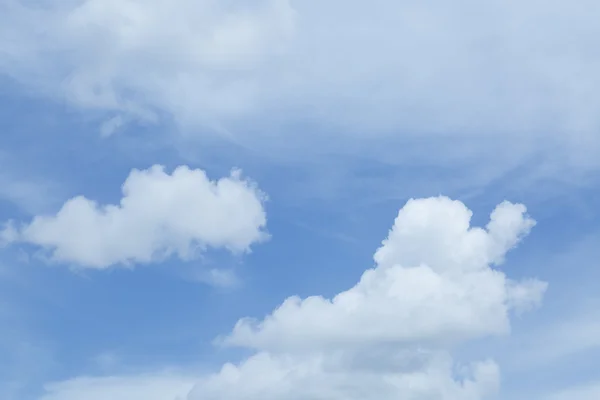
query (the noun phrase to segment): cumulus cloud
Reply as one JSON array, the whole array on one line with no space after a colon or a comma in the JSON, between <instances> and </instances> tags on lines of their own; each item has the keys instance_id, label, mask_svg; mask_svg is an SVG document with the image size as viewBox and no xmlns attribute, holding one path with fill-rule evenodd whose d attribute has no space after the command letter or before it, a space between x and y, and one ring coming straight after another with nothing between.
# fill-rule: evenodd
<instances>
[{"instance_id":1,"label":"cumulus cloud","mask_svg":"<svg viewBox=\"0 0 600 400\"><path fill-rule=\"evenodd\" d=\"M389 234L375 254L375 266L367 270L355 286L329 299L319 296L305 298L291 297L263 320L241 319L230 334L219 340L223 344L254 349L254 354L238 363L227 363L218 372L198 377L186 400L326 400L388 400L403 399L426 400L478 400L490 398L498 391L500 373L498 365L492 359L464 363L453 360L452 353L456 346L476 338L509 333L511 312L539 305L547 284L536 280L515 281L496 268L534 225L524 206L505 202L495 208L487 227L470 227L471 212L463 203L442 197L409 201L400 211Z\"/></svg>"},{"instance_id":2,"label":"cumulus cloud","mask_svg":"<svg viewBox=\"0 0 600 400\"><path fill-rule=\"evenodd\" d=\"M93 268L104 268L120 264L149 263L174 254L183 259L190 259L206 248L223 248L233 252L248 252L252 244L268 238L265 230L266 216L263 204L265 197L252 182L242 179L239 171L232 172L231 176L212 182L202 170L180 166L169 175L162 166L156 165L146 170L132 170L122 187L123 197L118 204L102 205L81 195L68 200L56 214L36 216L30 223L19 226L9 225L2 233L5 240L33 244L49 251L53 260Z\"/></svg>"},{"instance_id":3,"label":"cumulus cloud","mask_svg":"<svg viewBox=\"0 0 600 400\"><path fill-rule=\"evenodd\" d=\"M501 262L504 256L535 223L524 215L525 207L505 202L496 208L486 229L469 227L471 212L460 202L440 197L409 201L400 212L387 238L375 254L376 267L365 272L356 286L329 299L318 296L301 299L297 297L288 298L280 307L262 321L241 320L225 342L270 351L280 348L289 351L295 348L300 352L313 349L381 343L434 344L458 342L483 335L505 333L509 329L508 312L513 308L526 307L539 301L545 289L545 284L518 283L509 280L500 271L490 268L490 264Z\"/></svg>"}]
</instances>

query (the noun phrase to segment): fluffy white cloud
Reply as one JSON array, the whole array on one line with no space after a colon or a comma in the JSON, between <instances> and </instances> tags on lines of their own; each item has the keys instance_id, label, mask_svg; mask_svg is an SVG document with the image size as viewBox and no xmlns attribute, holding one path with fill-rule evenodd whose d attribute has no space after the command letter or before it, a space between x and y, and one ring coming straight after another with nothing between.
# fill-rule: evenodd
<instances>
[{"instance_id":1,"label":"fluffy white cloud","mask_svg":"<svg viewBox=\"0 0 600 400\"><path fill-rule=\"evenodd\" d=\"M508 313L512 307L522 308L539 302L546 286L540 282L522 284L508 280L502 272L490 268L490 264L501 262L504 256L535 223L524 215L525 207L504 202L496 208L486 229L469 227L471 212L460 202L440 197L421 200L412 200L401 210L389 235L375 254L376 267L365 272L357 285L331 299L316 296L305 299L291 297L263 321L241 320L225 342L265 350L297 350L301 352L312 349L397 343L402 344L436 344L460 341L489 334L505 333L509 328Z\"/></svg>"},{"instance_id":2,"label":"fluffy white cloud","mask_svg":"<svg viewBox=\"0 0 600 400\"><path fill-rule=\"evenodd\" d=\"M424 400L477 400L491 398L497 391L499 384L499 368L491 359L460 364L450 356L455 346L474 338L508 333L510 312L538 305L546 288L546 283L533 280L512 281L494 267L502 262L506 253L528 233L535 222L525 214L525 206L504 202L495 209L486 228L470 227L471 212L461 202L439 197L409 201L400 212L387 238L375 254L376 266L366 271L354 287L330 299L316 296L303 299L291 297L262 321L241 319L223 343L255 349L255 354L237 364L228 363L218 372L200 377L186 400L349 400L392 400L401 399Z\"/></svg>"},{"instance_id":3,"label":"fluffy white cloud","mask_svg":"<svg viewBox=\"0 0 600 400\"><path fill-rule=\"evenodd\" d=\"M228 177L212 182L203 171L182 166L175 169L172 174L167 174L162 166L156 165L146 170L133 170L122 186L123 197L118 205L101 205L82 196L75 197L67 201L55 215L37 216L28 224L16 228L11 225L3 231L5 240L29 243L50 250L52 259L91 268L104 268L118 264L147 263L175 254L186 260L205 248L222 248L235 252L249 251L251 245L266 238L266 215L263 206L264 195L252 183L241 178L239 171L235 171Z\"/></svg>"}]
</instances>

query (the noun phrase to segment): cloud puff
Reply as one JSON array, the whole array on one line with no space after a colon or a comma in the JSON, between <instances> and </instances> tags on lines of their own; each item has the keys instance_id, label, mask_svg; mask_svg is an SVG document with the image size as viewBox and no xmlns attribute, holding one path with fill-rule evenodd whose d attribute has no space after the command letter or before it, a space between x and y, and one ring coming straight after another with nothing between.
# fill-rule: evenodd
<instances>
[{"instance_id":1,"label":"cloud puff","mask_svg":"<svg viewBox=\"0 0 600 400\"><path fill-rule=\"evenodd\" d=\"M162 166L156 165L146 170L133 170L122 186L123 197L118 205L101 205L82 196L75 197L67 201L55 215L37 216L28 224L16 228L12 225L5 229L5 240L28 243L50 250L52 260L93 268L104 268L118 264L149 263L173 254L183 259L190 259L200 250L207 248L222 248L235 252L246 252L252 244L267 238L265 230L266 216L263 204L265 197L251 182L241 179L239 171L234 171L231 176L212 182L202 170L180 166L168 175Z\"/></svg>"},{"instance_id":2,"label":"cloud puff","mask_svg":"<svg viewBox=\"0 0 600 400\"><path fill-rule=\"evenodd\" d=\"M478 400L488 398L498 391L500 369L491 359L466 363L458 362L450 356L455 346L475 338L508 333L510 312L539 305L546 287L545 283L536 280L512 281L492 266L501 264L504 257L534 225L524 206L505 202L495 209L485 229L470 226L471 212L461 202L439 197L409 201L401 210L387 238L375 254L375 266L366 271L355 286L329 299L318 296L301 299L293 296L261 321L242 319L221 343L255 349L254 355L236 364L226 363L219 372L199 377L186 400L326 400L388 400L403 399L426 400Z\"/></svg>"},{"instance_id":3,"label":"cloud puff","mask_svg":"<svg viewBox=\"0 0 600 400\"><path fill-rule=\"evenodd\" d=\"M312 349L383 344L430 344L451 343L490 334L506 333L509 327L508 313L512 307L522 308L539 302L545 288L544 283L520 284L509 280L499 271L490 268L490 264L500 263L508 250L515 246L522 236L528 233L534 222L524 215L525 207L505 202L496 208L486 229L469 227L471 212L460 202L443 197L409 201L400 212L387 238L375 254L376 267L365 272L356 286L329 299L318 296L302 299L292 296L263 321L241 320L225 342L270 351L281 349L288 351L295 349L302 352Z\"/></svg>"}]
</instances>

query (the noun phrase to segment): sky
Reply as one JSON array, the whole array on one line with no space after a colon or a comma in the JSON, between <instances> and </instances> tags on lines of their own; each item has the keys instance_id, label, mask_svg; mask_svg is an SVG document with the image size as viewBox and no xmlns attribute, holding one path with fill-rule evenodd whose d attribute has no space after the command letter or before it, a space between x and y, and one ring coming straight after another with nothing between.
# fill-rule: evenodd
<instances>
[{"instance_id":1,"label":"sky","mask_svg":"<svg viewBox=\"0 0 600 400\"><path fill-rule=\"evenodd\" d=\"M598 50L600 3L591 1L458 1L253 0L3 0L0 5L0 398L4 400L557 400L597 400L600 396L600 296L598 292L600 248L600 54Z\"/></svg>"}]
</instances>

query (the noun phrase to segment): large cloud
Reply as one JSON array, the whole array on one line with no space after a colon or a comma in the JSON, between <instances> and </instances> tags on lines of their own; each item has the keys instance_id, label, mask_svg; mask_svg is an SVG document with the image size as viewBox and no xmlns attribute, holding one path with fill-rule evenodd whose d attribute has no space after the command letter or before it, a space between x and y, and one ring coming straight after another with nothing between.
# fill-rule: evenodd
<instances>
[{"instance_id":1,"label":"large cloud","mask_svg":"<svg viewBox=\"0 0 600 400\"><path fill-rule=\"evenodd\" d=\"M175 254L186 260L205 248L222 248L235 252L249 251L251 245L266 238L266 215L263 206L264 195L252 183L242 179L238 171L234 171L231 176L212 182L202 170L194 170L184 166L176 168L171 175L166 173L163 167L156 165L146 170L133 170L122 186L123 197L118 205L101 205L82 196L75 197L67 201L55 215L37 216L28 224L17 227L11 224L3 232L4 239L13 242L25 242L50 250L52 259L85 267L103 268L119 264L147 263Z\"/></svg>"},{"instance_id":2,"label":"large cloud","mask_svg":"<svg viewBox=\"0 0 600 400\"><path fill-rule=\"evenodd\" d=\"M522 146L526 137L510 134L560 134L561 143L581 150L596 142L599 127L600 85L596 72L600 58L593 45L599 34L600 7L597 2L585 0L576 7L559 1L484 1L462 0L451 3L377 0L367 3L357 1L277 0L227 1L205 0L108 0L41 1L7 0L0 7L0 71L47 94L65 97L76 106L120 112L126 116L148 118L166 111L182 121L213 125L262 110L267 121L299 112L301 118L344 126L344 130L361 132L388 131L408 133L502 134L517 138Z\"/></svg>"},{"instance_id":3,"label":"large cloud","mask_svg":"<svg viewBox=\"0 0 600 400\"><path fill-rule=\"evenodd\" d=\"M496 208L486 229L469 227L471 213L462 203L442 197L420 200L410 200L400 212L388 237L375 254L376 267L365 272L357 285L331 299L316 296L305 299L291 297L263 321L241 320L225 342L266 350L304 351L311 349L397 343L402 344L436 344L459 341L488 334L504 333L509 329L508 312L514 308L526 308L538 302L546 284L534 281L520 283L512 282L499 271L490 268L490 264L500 263L505 255L534 224L531 219L524 217L525 207L504 202Z\"/></svg>"},{"instance_id":4,"label":"large cloud","mask_svg":"<svg viewBox=\"0 0 600 400\"><path fill-rule=\"evenodd\" d=\"M536 280L512 281L494 266L501 264L505 256L535 224L528 216L524 206L504 202L495 209L486 228L470 227L471 212L460 202L439 197L409 201L400 212L387 238L375 254L376 266L366 271L355 286L330 299L317 296L304 299L292 297L261 321L242 319L221 343L255 349L254 355L237 364L227 363L219 372L199 377L187 400L371 400L480 400L495 395L499 384L499 368L492 360L483 360L465 363L454 361L451 355L455 346L475 338L508 333L510 313L539 305L547 284ZM52 399L64 399L58 395Z\"/></svg>"},{"instance_id":5,"label":"large cloud","mask_svg":"<svg viewBox=\"0 0 600 400\"><path fill-rule=\"evenodd\" d=\"M208 118L239 113L249 106L256 87L253 80L255 72L269 56L277 53L293 29L293 11L286 0L259 0L255 1L179 0L174 2L163 0L96 0L26 3L18 0L5 2L0 8L0 37L8 39L0 41L0 70L24 80L49 93L63 95L75 105L95 109L119 111L129 117L152 118L154 111L173 113L180 121L190 119L196 122Z\"/></svg>"}]
</instances>

